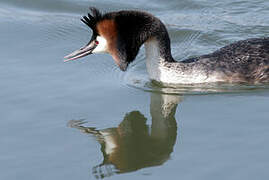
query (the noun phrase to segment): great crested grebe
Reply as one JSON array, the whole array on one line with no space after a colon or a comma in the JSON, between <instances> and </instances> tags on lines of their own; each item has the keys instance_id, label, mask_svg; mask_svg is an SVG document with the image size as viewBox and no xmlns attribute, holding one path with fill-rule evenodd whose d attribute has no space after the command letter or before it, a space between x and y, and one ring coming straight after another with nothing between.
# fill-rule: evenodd
<instances>
[{"instance_id":1,"label":"great crested grebe","mask_svg":"<svg viewBox=\"0 0 269 180\"><path fill-rule=\"evenodd\" d=\"M84 47L66 56L66 61L77 59L93 53L98 53L105 52L111 54L116 63L122 71L126 71L128 64L134 60L138 52L141 45L145 43L146 55L146 66L150 79L164 83L171 84L189 84L198 83L221 82L235 82L258 83L269 83L269 37L263 38L248 39L236 42L222 48L210 54L204 55L179 62L175 61L171 55L170 40L168 33L164 24L159 19L148 13L137 11L124 11L112 12L103 14L95 8L90 8L91 13L81 19L85 24L91 28L93 32L90 42Z\"/></svg>"}]
</instances>

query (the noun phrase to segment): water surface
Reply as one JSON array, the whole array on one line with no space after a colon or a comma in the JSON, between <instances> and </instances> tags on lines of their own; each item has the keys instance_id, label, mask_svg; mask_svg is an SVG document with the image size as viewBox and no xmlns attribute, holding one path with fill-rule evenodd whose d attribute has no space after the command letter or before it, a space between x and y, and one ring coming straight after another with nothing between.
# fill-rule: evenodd
<instances>
[{"instance_id":1,"label":"water surface","mask_svg":"<svg viewBox=\"0 0 269 180\"><path fill-rule=\"evenodd\" d=\"M97 178L118 179L243 179L267 179L269 175L268 141L269 133L269 99L268 86L223 85L164 87L150 82L146 73L144 49L125 73L118 69L109 55L93 55L80 60L63 64L63 56L87 43L92 32L78 19L88 11L88 6L94 6L106 11L125 9L136 9L148 11L161 19L166 25L172 40L172 51L175 59L179 60L211 52L234 41L248 38L269 36L269 2L265 0L251 1L217 1L205 0L161 1L157 0L151 1L141 0L133 1L37 0L2 0L0 4L0 41L1 47L0 60L0 110L0 147L0 179L14 180L19 179L93 179Z\"/></svg>"}]
</instances>

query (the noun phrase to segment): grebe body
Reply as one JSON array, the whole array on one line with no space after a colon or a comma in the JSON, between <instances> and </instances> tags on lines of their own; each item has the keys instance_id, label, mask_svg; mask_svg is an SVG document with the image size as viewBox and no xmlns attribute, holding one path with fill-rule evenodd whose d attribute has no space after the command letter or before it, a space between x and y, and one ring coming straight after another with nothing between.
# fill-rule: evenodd
<instances>
[{"instance_id":1,"label":"grebe body","mask_svg":"<svg viewBox=\"0 0 269 180\"><path fill-rule=\"evenodd\" d=\"M137 11L121 11L102 14L95 8L91 8L91 14L84 16L81 20L92 29L93 33L90 41L87 45L65 57L67 61L74 60L92 53L101 53L103 52L111 54L116 63L121 70L125 71L130 63L134 60L142 44L145 44L146 54L146 66L150 79L167 84L183 84L206 83L214 82L249 83L269 83L269 38L256 38L239 41L226 46L210 54L184 60L180 62L174 60L171 54L170 39L165 26L159 19L148 13Z\"/></svg>"}]
</instances>

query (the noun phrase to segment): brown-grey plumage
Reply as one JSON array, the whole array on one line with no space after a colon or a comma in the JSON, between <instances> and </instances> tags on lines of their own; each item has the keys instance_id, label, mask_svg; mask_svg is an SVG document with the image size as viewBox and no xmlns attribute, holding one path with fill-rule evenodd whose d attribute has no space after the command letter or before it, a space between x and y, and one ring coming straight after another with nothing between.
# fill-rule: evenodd
<instances>
[{"instance_id":1,"label":"brown-grey plumage","mask_svg":"<svg viewBox=\"0 0 269 180\"><path fill-rule=\"evenodd\" d=\"M147 59L147 68L151 79L167 83L192 83L215 82L236 82L259 83L265 83L269 82L269 38L261 38L249 39L236 42L222 48L210 54L184 60L180 62L175 61L171 55L170 40L168 33L164 25L159 19L148 13L137 11L122 11L103 14L94 8L91 8L91 14L83 17L82 21L86 24L93 30L93 34L91 40L84 49L67 56L70 60L90 54L97 46L94 42L97 36L102 36L107 42L108 46L105 51L110 53L121 70L125 71L130 63L134 60L142 44L146 43ZM150 55L154 53L156 55Z\"/></svg>"},{"instance_id":2,"label":"brown-grey plumage","mask_svg":"<svg viewBox=\"0 0 269 180\"><path fill-rule=\"evenodd\" d=\"M221 72L226 77L229 82L237 81L244 82L269 82L269 37L265 38L256 38L244 40L239 41L226 46L210 54L200 56L182 61L188 68L195 66L200 66L200 68L205 70L209 75L214 72ZM177 63L173 65L176 66Z\"/></svg>"}]
</instances>

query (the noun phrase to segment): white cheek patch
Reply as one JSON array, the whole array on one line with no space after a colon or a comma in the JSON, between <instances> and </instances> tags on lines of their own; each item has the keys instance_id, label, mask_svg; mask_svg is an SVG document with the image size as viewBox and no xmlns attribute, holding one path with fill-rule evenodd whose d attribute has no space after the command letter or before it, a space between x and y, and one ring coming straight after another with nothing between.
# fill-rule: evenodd
<instances>
[{"instance_id":1,"label":"white cheek patch","mask_svg":"<svg viewBox=\"0 0 269 180\"><path fill-rule=\"evenodd\" d=\"M97 36L96 40L98 41L98 45L97 46L92 52L93 53L103 53L108 51L107 43L106 39L100 36Z\"/></svg>"}]
</instances>

